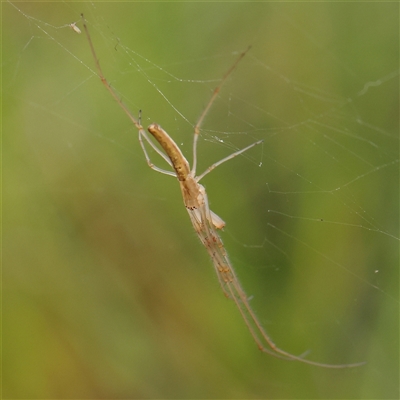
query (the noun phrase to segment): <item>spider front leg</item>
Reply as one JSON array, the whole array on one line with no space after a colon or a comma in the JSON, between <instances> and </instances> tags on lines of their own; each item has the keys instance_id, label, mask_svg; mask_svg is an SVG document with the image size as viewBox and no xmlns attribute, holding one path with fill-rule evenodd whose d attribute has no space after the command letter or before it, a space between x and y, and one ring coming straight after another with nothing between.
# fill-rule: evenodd
<instances>
[{"instance_id":1,"label":"spider front leg","mask_svg":"<svg viewBox=\"0 0 400 400\"><path fill-rule=\"evenodd\" d=\"M225 74L222 79L219 85L215 88L211 97L208 103L202 113L194 128L193 151L193 162L191 172L192 176L196 176L197 160L197 144L200 133L200 130L202 123L209 111L217 97L222 87L228 78L241 60L246 54L250 50L251 46L249 46L245 51L241 53L234 63Z\"/></svg>"}]
</instances>

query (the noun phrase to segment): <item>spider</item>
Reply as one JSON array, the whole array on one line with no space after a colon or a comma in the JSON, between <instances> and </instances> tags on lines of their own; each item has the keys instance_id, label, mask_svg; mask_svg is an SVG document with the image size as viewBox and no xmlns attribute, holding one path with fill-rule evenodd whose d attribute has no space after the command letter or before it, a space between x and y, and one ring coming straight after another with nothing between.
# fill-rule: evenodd
<instances>
[{"instance_id":1,"label":"spider","mask_svg":"<svg viewBox=\"0 0 400 400\"><path fill-rule=\"evenodd\" d=\"M209 208L208 198L204 187L199 183L201 179L221 164L236 157L263 142L261 140L233 153L213 164L200 175L196 175L197 157L197 144L202 123L218 95L224 83L250 48L241 53L234 63L224 75L219 85L215 88L211 97L194 128L193 151L193 162L191 167L176 143L160 125L153 123L148 127L148 131L165 151L163 152L157 147L141 124L140 111L138 120L134 117L112 88L104 75L96 54L83 14L82 19L84 28L96 66L101 81L138 130L140 144L149 167L158 172L177 178L181 189L184 204L187 210L194 229L211 258L216 273L225 296L234 301L245 323L258 347L262 352L267 353L279 358L298 361L320 367L331 368L342 368L355 367L365 364L364 362L349 364L325 364L306 359L302 356L297 356L279 348L265 331L250 305L248 298L235 273L217 229L221 229L225 226L225 222ZM145 142L151 147L172 167L173 171L165 170L154 165L146 149Z\"/></svg>"}]
</instances>

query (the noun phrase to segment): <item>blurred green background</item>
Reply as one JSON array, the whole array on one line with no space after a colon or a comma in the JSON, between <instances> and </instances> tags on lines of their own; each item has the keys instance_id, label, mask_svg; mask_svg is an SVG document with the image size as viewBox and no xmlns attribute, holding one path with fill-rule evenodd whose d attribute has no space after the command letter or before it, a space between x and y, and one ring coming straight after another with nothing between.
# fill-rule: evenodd
<instances>
[{"instance_id":1,"label":"blurred green background","mask_svg":"<svg viewBox=\"0 0 400 400\"><path fill-rule=\"evenodd\" d=\"M398 243L398 58L399 4L393 3L65 3L2 3L3 101L3 398L358 398L398 398ZM276 343L283 349L324 363L368 362L356 369L330 370L273 358L259 352L233 304L223 297L208 256L194 234L175 180L147 168L134 128L98 79L86 38L65 25L76 21L81 30L80 13L84 12L105 74L135 115L141 108L143 123L158 122L172 135L190 160L193 127L217 83L241 51L251 44L252 49L225 85L204 124L199 147L199 172L229 153L262 138L265 144L217 169L204 179L213 210L228 223L222 237L254 310ZM163 168L163 163L153 156L153 161Z\"/></svg>"}]
</instances>

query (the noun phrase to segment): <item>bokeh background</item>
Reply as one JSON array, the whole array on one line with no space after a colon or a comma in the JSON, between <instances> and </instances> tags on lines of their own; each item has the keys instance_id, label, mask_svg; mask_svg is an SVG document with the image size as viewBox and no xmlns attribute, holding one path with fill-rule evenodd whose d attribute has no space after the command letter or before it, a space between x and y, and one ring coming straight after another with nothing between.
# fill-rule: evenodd
<instances>
[{"instance_id":1,"label":"bokeh background","mask_svg":"<svg viewBox=\"0 0 400 400\"><path fill-rule=\"evenodd\" d=\"M398 114L399 4L393 3L149 3L3 2L2 7L3 41L3 272L2 291L3 398L312 398L398 399L398 266ZM137 132L95 75L95 67L86 38L66 26L76 20L78 28L84 12L105 74L134 114L141 108L143 123L158 122L171 134L191 161L192 130L214 87L240 51L252 44L252 49L228 81L205 121L199 146L199 170L255 140L264 139L264 145L224 165L204 179L212 209L228 223L222 237L239 276L263 325L282 349L325 363L367 362L363 368L332 370L276 359L259 352L233 304L222 295L209 258L193 232L175 180L148 169L137 140Z\"/></svg>"}]
</instances>

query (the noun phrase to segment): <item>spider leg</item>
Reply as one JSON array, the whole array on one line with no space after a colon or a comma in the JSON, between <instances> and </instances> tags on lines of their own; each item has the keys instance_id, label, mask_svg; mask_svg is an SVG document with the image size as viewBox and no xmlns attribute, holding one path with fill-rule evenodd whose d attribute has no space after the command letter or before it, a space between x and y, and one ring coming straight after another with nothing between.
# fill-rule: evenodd
<instances>
[{"instance_id":1,"label":"spider leg","mask_svg":"<svg viewBox=\"0 0 400 400\"><path fill-rule=\"evenodd\" d=\"M261 144L264 140L260 140L246 147L231 154L219 161L213 164L209 167L200 175L196 177L196 181L198 182L206 175L213 170L218 166L229 160L230 160L250 149L255 146Z\"/></svg>"},{"instance_id":2,"label":"spider leg","mask_svg":"<svg viewBox=\"0 0 400 400\"><path fill-rule=\"evenodd\" d=\"M177 177L176 173L172 171L165 170L156 166L152 163L149 155L144 144L143 137L149 145L170 165L172 166L172 164L169 158L159 149L156 146L150 138L147 133L143 128L141 128L138 135L140 144L146 159L146 161L149 167L154 170L161 173L175 177Z\"/></svg>"}]
</instances>

